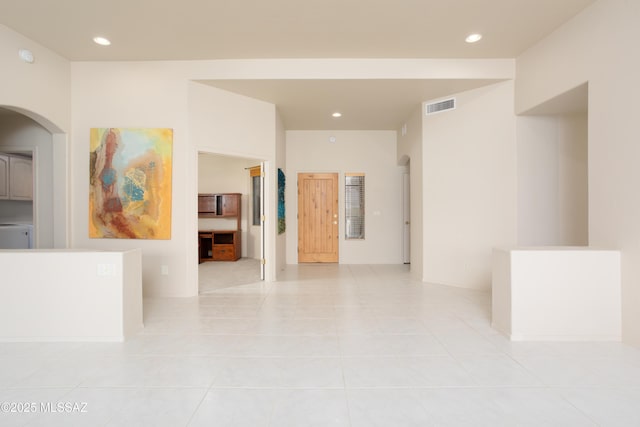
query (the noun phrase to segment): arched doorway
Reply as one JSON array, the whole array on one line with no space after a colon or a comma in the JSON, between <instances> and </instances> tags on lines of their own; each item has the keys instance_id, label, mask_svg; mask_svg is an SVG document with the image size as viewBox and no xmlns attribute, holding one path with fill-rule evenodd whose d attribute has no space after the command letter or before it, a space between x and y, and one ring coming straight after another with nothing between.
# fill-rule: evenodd
<instances>
[{"instance_id":1,"label":"arched doorway","mask_svg":"<svg viewBox=\"0 0 640 427\"><path fill-rule=\"evenodd\" d=\"M31 201L22 201L2 200L3 207L0 222L14 221L33 224L33 247L46 249L53 248L67 248L69 239L67 196L67 135L57 126L47 119L27 110L9 106L0 106L0 151L31 159L33 174L33 197Z\"/></svg>"}]
</instances>

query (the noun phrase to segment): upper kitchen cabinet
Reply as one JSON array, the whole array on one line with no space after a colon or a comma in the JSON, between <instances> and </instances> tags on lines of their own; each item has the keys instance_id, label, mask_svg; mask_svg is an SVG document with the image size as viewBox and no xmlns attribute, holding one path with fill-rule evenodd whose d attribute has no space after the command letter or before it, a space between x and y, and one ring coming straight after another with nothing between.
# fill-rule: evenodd
<instances>
[{"instance_id":1,"label":"upper kitchen cabinet","mask_svg":"<svg viewBox=\"0 0 640 427\"><path fill-rule=\"evenodd\" d=\"M0 199L9 199L9 157L0 153Z\"/></svg>"},{"instance_id":2,"label":"upper kitchen cabinet","mask_svg":"<svg viewBox=\"0 0 640 427\"><path fill-rule=\"evenodd\" d=\"M33 199L33 175L32 160L28 158L5 154L0 154L0 199L17 200L25 200L29 201Z\"/></svg>"}]
</instances>

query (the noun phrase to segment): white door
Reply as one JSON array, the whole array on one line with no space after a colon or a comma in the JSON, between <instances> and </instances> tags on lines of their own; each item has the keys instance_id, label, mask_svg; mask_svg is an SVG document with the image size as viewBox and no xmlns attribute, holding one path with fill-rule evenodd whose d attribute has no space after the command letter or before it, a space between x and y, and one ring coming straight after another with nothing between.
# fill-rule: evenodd
<instances>
[{"instance_id":1,"label":"white door","mask_svg":"<svg viewBox=\"0 0 640 427\"><path fill-rule=\"evenodd\" d=\"M406 265L410 263L410 192L410 176L408 172L403 175L403 261Z\"/></svg>"}]
</instances>

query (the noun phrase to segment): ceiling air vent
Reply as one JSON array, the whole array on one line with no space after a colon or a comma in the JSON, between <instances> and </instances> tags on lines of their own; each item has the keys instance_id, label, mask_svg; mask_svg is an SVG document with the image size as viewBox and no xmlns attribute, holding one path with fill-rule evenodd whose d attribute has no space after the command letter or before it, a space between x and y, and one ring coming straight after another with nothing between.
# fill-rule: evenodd
<instances>
[{"instance_id":1,"label":"ceiling air vent","mask_svg":"<svg viewBox=\"0 0 640 427\"><path fill-rule=\"evenodd\" d=\"M434 114L445 111L455 109L456 105L456 101L455 98L451 98L445 100L429 104L427 104L426 109L426 115Z\"/></svg>"}]
</instances>

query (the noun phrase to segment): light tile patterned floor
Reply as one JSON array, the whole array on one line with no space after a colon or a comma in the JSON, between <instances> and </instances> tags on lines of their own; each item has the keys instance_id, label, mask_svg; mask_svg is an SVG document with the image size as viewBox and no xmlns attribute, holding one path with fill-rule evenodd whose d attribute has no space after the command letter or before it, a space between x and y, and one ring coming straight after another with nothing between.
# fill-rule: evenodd
<instances>
[{"instance_id":1,"label":"light tile patterned floor","mask_svg":"<svg viewBox=\"0 0 640 427\"><path fill-rule=\"evenodd\" d=\"M279 283L257 283L218 290L198 298L145 300L145 332L125 343L0 343L0 402L39 403L86 403L86 412L80 412L30 413L0 413L0 426L364 426L640 426L640 350L618 343L511 343L490 328L490 296L484 293L411 281L406 266L351 265L289 266Z\"/></svg>"}]
</instances>

